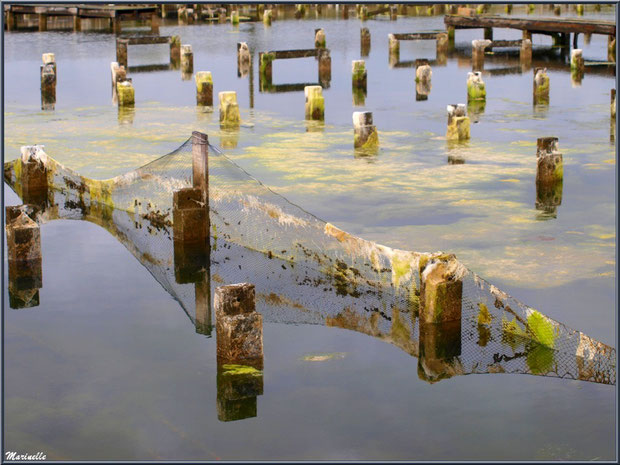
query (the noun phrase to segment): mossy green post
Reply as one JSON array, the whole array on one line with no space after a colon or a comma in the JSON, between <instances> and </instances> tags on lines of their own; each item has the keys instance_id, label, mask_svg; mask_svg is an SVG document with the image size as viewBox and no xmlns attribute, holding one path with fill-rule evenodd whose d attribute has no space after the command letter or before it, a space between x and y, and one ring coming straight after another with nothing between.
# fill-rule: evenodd
<instances>
[{"instance_id":1,"label":"mossy green post","mask_svg":"<svg viewBox=\"0 0 620 465\"><path fill-rule=\"evenodd\" d=\"M473 101L486 101L486 88L480 72L469 72L468 75L467 84L467 88L468 102Z\"/></svg>"},{"instance_id":2,"label":"mossy green post","mask_svg":"<svg viewBox=\"0 0 620 465\"><path fill-rule=\"evenodd\" d=\"M463 283L459 273L460 267L454 255L444 257L434 257L424 263L420 263L420 281L421 285L420 298L420 323L443 323L461 320L462 292Z\"/></svg>"},{"instance_id":3,"label":"mossy green post","mask_svg":"<svg viewBox=\"0 0 620 465\"><path fill-rule=\"evenodd\" d=\"M218 93L220 106L220 125L223 127L238 127L241 121L239 107L237 103L237 96L235 91L226 91Z\"/></svg>"},{"instance_id":4,"label":"mossy green post","mask_svg":"<svg viewBox=\"0 0 620 465\"><path fill-rule=\"evenodd\" d=\"M236 10L235 10L231 12L230 16L230 20L232 25L239 25L239 12Z\"/></svg>"},{"instance_id":5,"label":"mossy green post","mask_svg":"<svg viewBox=\"0 0 620 465\"><path fill-rule=\"evenodd\" d=\"M325 33L323 29L317 29L315 32L315 48L326 48L326 38Z\"/></svg>"},{"instance_id":6,"label":"mossy green post","mask_svg":"<svg viewBox=\"0 0 620 465\"><path fill-rule=\"evenodd\" d=\"M264 25L269 26L271 26L273 18L272 10L268 9L269 10L265 10L263 14L263 21Z\"/></svg>"},{"instance_id":7,"label":"mossy green post","mask_svg":"<svg viewBox=\"0 0 620 465\"><path fill-rule=\"evenodd\" d=\"M126 107L129 106L134 106L135 102L135 94L133 84L129 81L125 81L117 83L118 105Z\"/></svg>"},{"instance_id":8,"label":"mossy green post","mask_svg":"<svg viewBox=\"0 0 620 465\"><path fill-rule=\"evenodd\" d=\"M324 98L322 94L322 86L307 86L304 88L305 96L305 118L309 120L317 120L321 121L324 120Z\"/></svg>"},{"instance_id":9,"label":"mossy green post","mask_svg":"<svg viewBox=\"0 0 620 465\"><path fill-rule=\"evenodd\" d=\"M611 89L611 102L610 106L611 112L611 118L614 119L616 118L616 89Z\"/></svg>"},{"instance_id":10,"label":"mossy green post","mask_svg":"<svg viewBox=\"0 0 620 465\"><path fill-rule=\"evenodd\" d=\"M352 63L352 85L354 89L366 89L367 85L367 72L364 60L353 60Z\"/></svg>"},{"instance_id":11,"label":"mossy green post","mask_svg":"<svg viewBox=\"0 0 620 465\"><path fill-rule=\"evenodd\" d=\"M608 36L608 61L616 63L616 38L611 36Z\"/></svg>"},{"instance_id":12,"label":"mossy green post","mask_svg":"<svg viewBox=\"0 0 620 465\"><path fill-rule=\"evenodd\" d=\"M354 136L354 148L358 149L362 149L370 151L377 151L379 144L378 134L376 128L373 124L372 113L370 112L353 112Z\"/></svg>"},{"instance_id":13,"label":"mossy green post","mask_svg":"<svg viewBox=\"0 0 620 465\"><path fill-rule=\"evenodd\" d=\"M550 100L549 96L550 84L550 80L546 72L546 68L535 68L534 71L533 94L534 105L548 105Z\"/></svg>"},{"instance_id":14,"label":"mossy green post","mask_svg":"<svg viewBox=\"0 0 620 465\"><path fill-rule=\"evenodd\" d=\"M448 121L446 137L447 141L464 141L470 139L470 119L466 115L466 109L465 104L460 104L456 105L452 104L447 106L448 117Z\"/></svg>"},{"instance_id":15,"label":"mossy green post","mask_svg":"<svg viewBox=\"0 0 620 465\"><path fill-rule=\"evenodd\" d=\"M583 16L585 11L584 4L577 4L576 7L576 11L579 16Z\"/></svg>"},{"instance_id":16,"label":"mossy green post","mask_svg":"<svg viewBox=\"0 0 620 465\"><path fill-rule=\"evenodd\" d=\"M259 73L261 78L268 83L272 83L272 74L273 62L275 59L275 54L268 52L264 52L259 54Z\"/></svg>"},{"instance_id":17,"label":"mossy green post","mask_svg":"<svg viewBox=\"0 0 620 465\"><path fill-rule=\"evenodd\" d=\"M209 106L213 106L213 81L211 72L207 71L201 71L195 74L197 104L200 105Z\"/></svg>"},{"instance_id":18,"label":"mossy green post","mask_svg":"<svg viewBox=\"0 0 620 465\"><path fill-rule=\"evenodd\" d=\"M181 55L181 40L180 36L172 36L170 39L170 59L171 63L179 63Z\"/></svg>"}]
</instances>

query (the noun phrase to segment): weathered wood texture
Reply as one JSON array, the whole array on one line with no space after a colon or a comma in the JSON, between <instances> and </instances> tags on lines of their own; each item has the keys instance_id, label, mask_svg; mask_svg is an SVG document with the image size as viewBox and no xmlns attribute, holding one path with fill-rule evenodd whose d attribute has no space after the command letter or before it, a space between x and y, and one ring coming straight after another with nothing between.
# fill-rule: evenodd
<instances>
[{"instance_id":1,"label":"weathered wood texture","mask_svg":"<svg viewBox=\"0 0 620 465\"><path fill-rule=\"evenodd\" d=\"M524 30L535 32L576 33L591 33L616 36L616 26L614 21L569 19L520 18L493 16L469 16L445 15L444 20L446 27L463 28L486 28L490 27L505 28Z\"/></svg>"}]
</instances>

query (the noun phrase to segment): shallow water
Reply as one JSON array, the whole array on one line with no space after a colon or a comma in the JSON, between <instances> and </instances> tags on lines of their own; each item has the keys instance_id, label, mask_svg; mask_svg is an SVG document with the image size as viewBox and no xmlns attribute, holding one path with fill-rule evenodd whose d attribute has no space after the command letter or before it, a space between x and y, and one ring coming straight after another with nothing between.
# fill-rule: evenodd
<instances>
[{"instance_id":1,"label":"shallow water","mask_svg":"<svg viewBox=\"0 0 620 465\"><path fill-rule=\"evenodd\" d=\"M122 121L111 101L109 62L116 58L112 34L58 32L5 34L5 160L17 158L21 144L45 144L47 153L85 176L105 178L129 171L178 147L194 129L208 133L211 142L226 148L224 152L249 172L298 205L349 232L386 245L420 251L454 251L467 266L512 295L544 313L607 344L614 345L615 217L615 149L610 140L609 91L614 85L614 74L586 74L580 87L573 87L568 67L550 69L551 103L547 110L531 106L532 74L486 75L487 103L468 143L450 148L445 141L446 105L465 101L470 39L479 38L480 31L456 31L457 50L444 67L433 66L432 90L427 101L415 101L414 68L389 68L387 33L442 29L442 17L401 17L395 22L380 19L366 22L372 36L365 107L353 107L350 88L350 61L359 58L359 20L276 20L269 29L262 24L161 26L160 35L178 34L194 48L194 71L211 70L216 91L236 90L244 124L236 135L220 132L217 115L196 110L194 80L182 81L178 70L131 74L136 91L136 113ZM258 397L258 417L225 424L217 420L214 339L198 335L177 304L113 237L90 223L57 221L42 226L44 284L38 307L13 312L5 299L7 450L47 451L49 458L92 459L249 459L336 458L385 459L608 459L614 457L614 387L532 376L500 375L457 377L429 385L418 378L415 359L391 345L358 333L336 328L265 323L264 395ZM258 51L288 48L312 48L314 28L324 27L332 59L332 79L326 95L325 126L309 132L303 119L304 91L278 94L259 92L256 70L252 110L248 77L237 78L236 41L247 41L254 53L255 70ZM535 206L536 137L557 135L565 164L562 203L555 218L542 219ZM352 148L351 111L372 110L382 149L375 157L357 157ZM59 76L55 111L40 111L38 72L41 52L55 51ZM274 64L274 83L317 82L317 66L312 58ZM129 66L168 61L165 45L129 48ZM401 60L435 57L434 42L401 42ZM594 35L584 50L585 60L605 60L607 38ZM545 59L551 39L534 35L535 58ZM517 58L487 59L486 69L519 66ZM302 359L305 355L342 352L346 356L313 363ZM496 30L494 39L520 39L519 32ZM21 202L5 187L7 205ZM448 156L464 159L465 164L448 164ZM608 9L599 16L614 18Z\"/></svg>"}]
</instances>

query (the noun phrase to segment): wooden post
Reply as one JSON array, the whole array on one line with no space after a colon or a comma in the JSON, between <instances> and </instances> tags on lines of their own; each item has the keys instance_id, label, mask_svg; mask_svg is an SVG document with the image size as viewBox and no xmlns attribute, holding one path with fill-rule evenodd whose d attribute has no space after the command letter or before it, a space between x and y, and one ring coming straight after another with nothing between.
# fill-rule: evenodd
<instances>
[{"instance_id":1,"label":"wooden post","mask_svg":"<svg viewBox=\"0 0 620 465\"><path fill-rule=\"evenodd\" d=\"M563 184L563 159L562 155L558 150L558 138L554 137L546 137L537 139L537 162L536 185L536 209L545 211L547 213L555 214L557 207L561 204Z\"/></svg>"},{"instance_id":2,"label":"wooden post","mask_svg":"<svg viewBox=\"0 0 620 465\"><path fill-rule=\"evenodd\" d=\"M192 46L188 44L183 44L185 45L181 45L181 69L182 73L189 73L189 74L193 73L193 55Z\"/></svg>"},{"instance_id":3,"label":"wooden post","mask_svg":"<svg viewBox=\"0 0 620 465\"><path fill-rule=\"evenodd\" d=\"M264 11L263 16L263 23L267 26L271 26L273 17L272 10L270 9L268 9Z\"/></svg>"},{"instance_id":4,"label":"wooden post","mask_svg":"<svg viewBox=\"0 0 620 465\"><path fill-rule=\"evenodd\" d=\"M181 41L180 36L172 36L170 39L170 61L173 66L178 63L180 63L181 51Z\"/></svg>"},{"instance_id":5,"label":"wooden post","mask_svg":"<svg viewBox=\"0 0 620 465\"><path fill-rule=\"evenodd\" d=\"M48 188L48 170L44 163L45 154L42 150L43 146L25 146L21 147L21 174L22 198L25 203L30 204L39 204L44 203L47 198Z\"/></svg>"},{"instance_id":6,"label":"wooden post","mask_svg":"<svg viewBox=\"0 0 620 465\"><path fill-rule=\"evenodd\" d=\"M202 195L202 201L208 209L208 190L209 182L208 167L208 137L206 134L196 131L192 131L192 173L193 187L201 189ZM209 225L207 225L207 230L209 230ZM207 216L207 222L209 219L208 214Z\"/></svg>"},{"instance_id":7,"label":"wooden post","mask_svg":"<svg viewBox=\"0 0 620 465\"><path fill-rule=\"evenodd\" d=\"M462 295L464 267L458 263L455 256L451 254L420 261L419 271L420 279L420 322L425 324L432 323L443 323L461 320Z\"/></svg>"},{"instance_id":8,"label":"wooden post","mask_svg":"<svg viewBox=\"0 0 620 465\"><path fill-rule=\"evenodd\" d=\"M470 139L470 119L466 115L466 108L465 104L453 104L447 106L448 119L446 139L450 141L461 141Z\"/></svg>"},{"instance_id":9,"label":"wooden post","mask_svg":"<svg viewBox=\"0 0 620 465\"><path fill-rule=\"evenodd\" d=\"M263 366L263 343L262 316L255 309L255 285L246 283L218 287L215 292L214 303L216 322L217 348L217 358L218 366L229 364L235 364L246 365L261 370Z\"/></svg>"},{"instance_id":10,"label":"wooden post","mask_svg":"<svg viewBox=\"0 0 620 465\"><path fill-rule=\"evenodd\" d=\"M56 102L56 100L57 66L56 68L55 55L52 53L44 53L42 57L43 64L40 69L41 91L41 101L42 109L53 109Z\"/></svg>"},{"instance_id":11,"label":"wooden post","mask_svg":"<svg viewBox=\"0 0 620 465\"><path fill-rule=\"evenodd\" d=\"M461 334L461 320L442 323L421 323L419 329L419 346L418 375L420 379L432 384L456 375L464 374L459 359L462 351Z\"/></svg>"},{"instance_id":12,"label":"wooden post","mask_svg":"<svg viewBox=\"0 0 620 465\"><path fill-rule=\"evenodd\" d=\"M520 54L520 60L521 64L528 67L531 66L532 56L532 43L530 39L523 39L521 43Z\"/></svg>"},{"instance_id":13,"label":"wooden post","mask_svg":"<svg viewBox=\"0 0 620 465\"><path fill-rule=\"evenodd\" d=\"M159 34L160 22L159 17L157 13L153 13L151 17L151 33L155 34Z\"/></svg>"},{"instance_id":14,"label":"wooden post","mask_svg":"<svg viewBox=\"0 0 620 465\"><path fill-rule=\"evenodd\" d=\"M484 81L482 79L482 74L479 72L468 72L467 86L468 104L470 100L471 101L477 101L475 100L486 101L486 90Z\"/></svg>"},{"instance_id":15,"label":"wooden post","mask_svg":"<svg viewBox=\"0 0 620 465\"><path fill-rule=\"evenodd\" d=\"M361 89L366 90L367 86L367 72L364 60L353 60L352 63L352 85L354 89Z\"/></svg>"},{"instance_id":16,"label":"wooden post","mask_svg":"<svg viewBox=\"0 0 620 465\"><path fill-rule=\"evenodd\" d=\"M199 283L204 279L205 267L209 249L209 212L205 205L203 188L199 187L179 189L173 193L173 237L175 281L180 284Z\"/></svg>"},{"instance_id":17,"label":"wooden post","mask_svg":"<svg viewBox=\"0 0 620 465\"><path fill-rule=\"evenodd\" d=\"M119 107L133 107L135 103L135 93L134 88L130 79L126 79L125 81L119 82L116 84L118 99L118 103Z\"/></svg>"},{"instance_id":18,"label":"wooden post","mask_svg":"<svg viewBox=\"0 0 620 465\"><path fill-rule=\"evenodd\" d=\"M73 30L74 32L78 32L81 31L81 17L77 14L73 16Z\"/></svg>"},{"instance_id":19,"label":"wooden post","mask_svg":"<svg viewBox=\"0 0 620 465\"><path fill-rule=\"evenodd\" d=\"M127 79L126 74L126 70L124 66L119 66L118 62L111 62L112 87L116 93L116 87L118 82L125 81Z\"/></svg>"},{"instance_id":20,"label":"wooden post","mask_svg":"<svg viewBox=\"0 0 620 465\"><path fill-rule=\"evenodd\" d=\"M315 48L326 48L326 38L325 33L323 29L316 29L315 32Z\"/></svg>"},{"instance_id":21,"label":"wooden post","mask_svg":"<svg viewBox=\"0 0 620 465\"><path fill-rule=\"evenodd\" d=\"M220 126L225 127L238 127L241 121L239 107L237 103L237 99L236 92L232 91L225 91L218 94L220 106Z\"/></svg>"},{"instance_id":22,"label":"wooden post","mask_svg":"<svg viewBox=\"0 0 620 465\"><path fill-rule=\"evenodd\" d=\"M548 76L546 73L546 68L534 68L533 97L534 105L549 105L549 97L550 81Z\"/></svg>"},{"instance_id":23,"label":"wooden post","mask_svg":"<svg viewBox=\"0 0 620 465\"><path fill-rule=\"evenodd\" d=\"M322 86L307 86L304 88L305 98L305 118L308 120L317 120L321 121L324 120L324 98L322 94Z\"/></svg>"},{"instance_id":24,"label":"wooden post","mask_svg":"<svg viewBox=\"0 0 620 465\"><path fill-rule=\"evenodd\" d=\"M484 39L492 41L493 39L493 28L491 27L487 28L484 28Z\"/></svg>"},{"instance_id":25,"label":"wooden post","mask_svg":"<svg viewBox=\"0 0 620 465\"><path fill-rule=\"evenodd\" d=\"M272 81L272 65L275 58L275 54L267 52L260 52L259 55L259 76L261 80L270 85Z\"/></svg>"},{"instance_id":26,"label":"wooden post","mask_svg":"<svg viewBox=\"0 0 620 465\"><path fill-rule=\"evenodd\" d=\"M584 75L585 69L583 55L581 49L573 49L571 52L571 77L574 84L580 84L581 81Z\"/></svg>"},{"instance_id":27,"label":"wooden post","mask_svg":"<svg viewBox=\"0 0 620 465\"><path fill-rule=\"evenodd\" d=\"M532 35L531 31L525 30L523 30L522 33L522 38L523 40L527 39L531 41L532 39Z\"/></svg>"},{"instance_id":28,"label":"wooden post","mask_svg":"<svg viewBox=\"0 0 620 465\"><path fill-rule=\"evenodd\" d=\"M213 82L211 72L205 71L201 71L196 73L195 78L197 95L196 93L197 105L208 106L213 106Z\"/></svg>"},{"instance_id":29,"label":"wooden post","mask_svg":"<svg viewBox=\"0 0 620 465\"><path fill-rule=\"evenodd\" d=\"M485 48L492 44L490 40L472 40L472 70L477 71L484 69Z\"/></svg>"},{"instance_id":30,"label":"wooden post","mask_svg":"<svg viewBox=\"0 0 620 465\"><path fill-rule=\"evenodd\" d=\"M616 63L616 40L615 36L608 35L608 61Z\"/></svg>"},{"instance_id":31,"label":"wooden post","mask_svg":"<svg viewBox=\"0 0 620 465\"><path fill-rule=\"evenodd\" d=\"M318 75L319 81L323 87L328 87L331 80L331 60L330 53L329 49L323 48L318 50Z\"/></svg>"},{"instance_id":32,"label":"wooden post","mask_svg":"<svg viewBox=\"0 0 620 465\"><path fill-rule=\"evenodd\" d=\"M610 106L611 112L611 118L614 119L616 118L616 89L611 89L611 108Z\"/></svg>"},{"instance_id":33,"label":"wooden post","mask_svg":"<svg viewBox=\"0 0 620 465\"><path fill-rule=\"evenodd\" d=\"M129 43L128 39L118 38L116 40L116 60L120 66L127 68L128 64L128 43Z\"/></svg>"},{"instance_id":34,"label":"wooden post","mask_svg":"<svg viewBox=\"0 0 620 465\"><path fill-rule=\"evenodd\" d=\"M373 124L372 112L353 112L354 138L354 148L359 149L365 149L374 150L378 149L379 144L378 133L375 126Z\"/></svg>"},{"instance_id":35,"label":"wooden post","mask_svg":"<svg viewBox=\"0 0 620 465\"><path fill-rule=\"evenodd\" d=\"M9 4L9 8L10 9L6 10L6 17L7 31L12 31L16 29L17 22L16 13L12 12Z\"/></svg>"},{"instance_id":36,"label":"wooden post","mask_svg":"<svg viewBox=\"0 0 620 465\"><path fill-rule=\"evenodd\" d=\"M251 56L250 51L248 46L246 42L237 43L237 52L238 76L245 76L249 73L249 69L251 65Z\"/></svg>"},{"instance_id":37,"label":"wooden post","mask_svg":"<svg viewBox=\"0 0 620 465\"><path fill-rule=\"evenodd\" d=\"M26 205L6 207L6 226L8 261L8 275L9 306L14 309L33 307L39 305L39 290L42 286L42 271L40 229L38 224L29 217L25 210Z\"/></svg>"},{"instance_id":38,"label":"wooden post","mask_svg":"<svg viewBox=\"0 0 620 465\"><path fill-rule=\"evenodd\" d=\"M236 10L235 10L231 12L230 19L232 25L234 26L238 26L239 24L239 12Z\"/></svg>"},{"instance_id":39,"label":"wooden post","mask_svg":"<svg viewBox=\"0 0 620 465\"><path fill-rule=\"evenodd\" d=\"M397 20L398 14L397 6L395 5L391 5L390 8L390 20L395 21Z\"/></svg>"},{"instance_id":40,"label":"wooden post","mask_svg":"<svg viewBox=\"0 0 620 465\"><path fill-rule=\"evenodd\" d=\"M388 36L389 48L389 53L392 58L393 55L396 59L396 61L398 61L399 55L399 40L393 35L395 34L389 34Z\"/></svg>"},{"instance_id":41,"label":"wooden post","mask_svg":"<svg viewBox=\"0 0 620 465\"><path fill-rule=\"evenodd\" d=\"M370 32L368 28L361 28L360 32L361 56L365 57L369 55L371 44L371 36Z\"/></svg>"},{"instance_id":42,"label":"wooden post","mask_svg":"<svg viewBox=\"0 0 620 465\"><path fill-rule=\"evenodd\" d=\"M38 29L40 32L47 31L47 18L48 18L46 14L38 14Z\"/></svg>"},{"instance_id":43,"label":"wooden post","mask_svg":"<svg viewBox=\"0 0 620 465\"><path fill-rule=\"evenodd\" d=\"M449 41L448 34L446 33L439 33L437 34L436 43L436 48L437 56L444 55L447 53L449 46Z\"/></svg>"},{"instance_id":44,"label":"wooden post","mask_svg":"<svg viewBox=\"0 0 620 465\"><path fill-rule=\"evenodd\" d=\"M432 75L432 70L427 59L418 59L415 61L416 71L416 77L415 79L416 83L430 83Z\"/></svg>"},{"instance_id":45,"label":"wooden post","mask_svg":"<svg viewBox=\"0 0 620 465\"><path fill-rule=\"evenodd\" d=\"M454 47L455 41L455 27L453 26L448 26L447 29L448 38L450 47Z\"/></svg>"},{"instance_id":46,"label":"wooden post","mask_svg":"<svg viewBox=\"0 0 620 465\"><path fill-rule=\"evenodd\" d=\"M114 33L118 35L122 32L122 21L121 17L117 12L115 16L113 19L113 25Z\"/></svg>"}]
</instances>

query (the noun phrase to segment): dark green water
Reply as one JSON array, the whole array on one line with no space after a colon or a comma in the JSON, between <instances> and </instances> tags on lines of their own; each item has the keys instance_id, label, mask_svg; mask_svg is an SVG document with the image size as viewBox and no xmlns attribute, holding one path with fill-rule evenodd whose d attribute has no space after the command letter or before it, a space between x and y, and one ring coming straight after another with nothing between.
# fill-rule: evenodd
<instances>
[{"instance_id":1,"label":"dark green water","mask_svg":"<svg viewBox=\"0 0 620 465\"><path fill-rule=\"evenodd\" d=\"M354 108L350 88L350 62L359 57L359 20L316 19L275 21L270 29L261 24L161 26L161 35L178 34L194 48L194 69L213 72L215 91L236 90L244 123L227 154L256 177L307 210L349 232L387 245L413 250L454 252L467 266L532 307L607 344L615 345L615 149L610 141L609 90L615 85L613 75L587 73L580 86L573 87L568 66L550 66L551 104L546 110L532 108L532 73L485 76L488 103L467 144L450 149L445 142L446 104L466 102L469 42L481 36L481 31L457 31L457 52L444 67L433 67L432 90L428 101L415 101L414 69L388 67L387 33L442 29L442 17L399 17L398 21L374 20L364 24L372 33L366 106ZM197 334L178 304L119 242L99 227L82 221L55 221L42 226L43 284L38 307L12 311L5 291L5 447L23 453L45 452L49 459L515 459L613 459L615 455L615 387L543 377L511 375L458 376L431 385L418 378L417 360L393 346L354 331L319 326L264 324L264 393L257 399L257 417L223 423L217 419L215 339ZM208 133L213 144L227 146L216 115L196 111L194 80L182 81L178 70L131 74L136 91L136 108L132 123L120 124L110 93L109 63L115 59L114 37L110 34L61 32L25 33L5 33L5 161L18 157L20 145L45 144L47 153L85 176L104 178L126 172L176 148L195 129ZM236 77L236 42L246 40L255 53L274 49L312 48L314 28L324 27L332 58L332 79L326 97L326 125L318 132L306 132L303 91L283 94L261 93L254 73L254 109L250 109L249 77ZM535 208L535 138L557 135L565 164L563 199L556 218L541 221ZM381 152L374 158L356 158L352 148L351 112L371 110L380 134ZM59 70L56 110L40 111L38 68L43 52L55 52ZM274 83L314 82L318 71L312 58L274 64ZM167 62L166 46L129 47L129 65ZM435 42L401 42L401 59L434 58ZM583 48L586 60L605 60L607 38L595 35ZM558 63L546 49L552 40L534 35L535 58ZM487 69L519 66L517 57L487 59ZM344 356L320 362L305 361L304 355L341 352ZM521 38L517 31L498 30L495 39ZM22 203L5 186L6 205ZM448 165L448 154L465 159L465 164ZM610 9L599 16L614 18Z\"/></svg>"}]
</instances>

